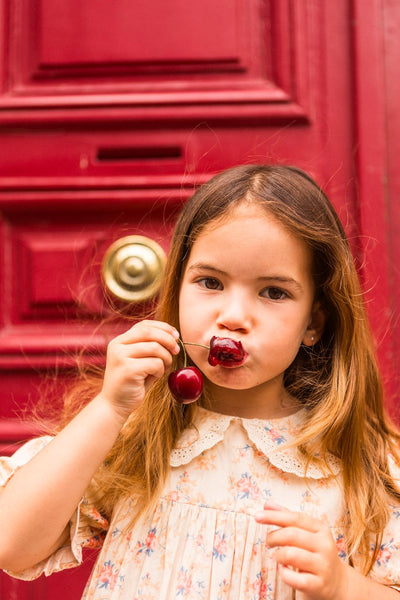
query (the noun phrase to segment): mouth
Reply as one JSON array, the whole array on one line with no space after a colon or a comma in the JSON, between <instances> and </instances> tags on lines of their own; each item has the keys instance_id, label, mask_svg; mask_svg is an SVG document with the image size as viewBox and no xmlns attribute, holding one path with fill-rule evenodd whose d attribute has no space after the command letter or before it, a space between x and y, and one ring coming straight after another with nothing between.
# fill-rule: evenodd
<instances>
[{"instance_id":1,"label":"mouth","mask_svg":"<svg viewBox=\"0 0 400 600\"><path fill-rule=\"evenodd\" d=\"M225 338L213 336L210 341L210 347L208 361L211 366L216 366L218 365L227 368L233 368L241 366L245 361L248 355L244 349L241 342L230 338Z\"/></svg>"},{"instance_id":2,"label":"mouth","mask_svg":"<svg viewBox=\"0 0 400 600\"><path fill-rule=\"evenodd\" d=\"M246 354L244 358L240 361L232 361L228 359L219 361L215 366L220 366L229 369L233 369L242 366L245 361L247 354Z\"/></svg>"}]
</instances>

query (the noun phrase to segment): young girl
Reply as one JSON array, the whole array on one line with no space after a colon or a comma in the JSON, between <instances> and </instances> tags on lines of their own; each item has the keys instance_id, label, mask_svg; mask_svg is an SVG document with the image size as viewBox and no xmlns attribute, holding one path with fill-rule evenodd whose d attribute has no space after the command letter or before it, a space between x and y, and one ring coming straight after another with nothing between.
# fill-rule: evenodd
<instances>
[{"instance_id":1,"label":"young girl","mask_svg":"<svg viewBox=\"0 0 400 600\"><path fill-rule=\"evenodd\" d=\"M83 546L103 546L84 595L85 600L195 599L228 600L284 599L325 600L399 599L400 583L400 502L398 456L399 433L384 419L382 393L357 277L343 229L326 196L306 174L295 168L251 165L232 168L203 185L185 206L173 239L157 319L139 322L109 344L102 390L55 436L30 441L11 458L0 460L0 567L20 578L29 579L80 564ZM204 391L197 403L182 405L175 401L167 385L168 373L183 366L184 356L178 337L184 342L189 361L204 373ZM245 355L238 363L209 365L207 347L214 336L241 342Z\"/></svg>"}]
</instances>

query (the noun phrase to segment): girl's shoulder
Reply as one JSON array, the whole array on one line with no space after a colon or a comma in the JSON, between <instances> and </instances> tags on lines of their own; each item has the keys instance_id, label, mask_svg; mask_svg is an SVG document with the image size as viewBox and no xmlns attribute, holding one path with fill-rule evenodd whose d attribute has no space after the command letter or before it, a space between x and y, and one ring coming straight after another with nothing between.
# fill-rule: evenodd
<instances>
[{"instance_id":1,"label":"girl's shoulder","mask_svg":"<svg viewBox=\"0 0 400 600\"><path fill-rule=\"evenodd\" d=\"M26 442L10 456L6 456L0 457L0 486L4 486L17 470L28 462L37 454L53 439L52 436L44 436L42 437L34 438Z\"/></svg>"}]
</instances>

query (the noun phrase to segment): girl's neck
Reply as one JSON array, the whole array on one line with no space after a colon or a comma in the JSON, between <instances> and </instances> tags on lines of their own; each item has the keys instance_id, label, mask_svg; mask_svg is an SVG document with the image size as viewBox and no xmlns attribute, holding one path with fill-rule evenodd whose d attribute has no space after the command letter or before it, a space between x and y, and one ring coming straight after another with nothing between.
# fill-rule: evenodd
<instances>
[{"instance_id":1,"label":"girl's neck","mask_svg":"<svg viewBox=\"0 0 400 600\"><path fill-rule=\"evenodd\" d=\"M235 390L218 387L208 382L207 387L211 410L223 414L245 418L274 419L290 416L299 410L300 406L297 400L290 395L283 387L266 393L265 389L252 388L251 390Z\"/></svg>"}]
</instances>

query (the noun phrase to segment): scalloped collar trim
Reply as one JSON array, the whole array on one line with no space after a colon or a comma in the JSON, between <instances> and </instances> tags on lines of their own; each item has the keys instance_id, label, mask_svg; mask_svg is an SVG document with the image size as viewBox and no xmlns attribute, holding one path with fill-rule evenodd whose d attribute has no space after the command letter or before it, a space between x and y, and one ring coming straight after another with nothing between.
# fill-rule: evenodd
<instances>
[{"instance_id":1,"label":"scalloped collar trim","mask_svg":"<svg viewBox=\"0 0 400 600\"><path fill-rule=\"evenodd\" d=\"M290 416L272 420L249 419L216 413L198 406L194 419L193 426L185 430L182 434L171 454L170 463L172 467L177 467L188 463L206 450L210 449L223 439L226 431L232 423L240 423L246 432L249 438L259 451L266 456L271 463L282 471L304 477L306 466L306 460L296 447L287 447L294 439L304 419L305 409L302 409ZM341 469L341 461L329 453L326 457L329 469L323 469L316 463L309 464L307 468L307 477L315 479L326 478L339 473Z\"/></svg>"}]
</instances>

